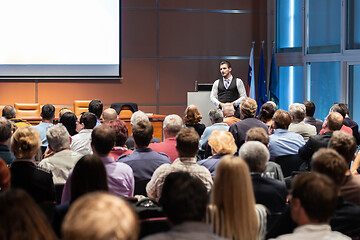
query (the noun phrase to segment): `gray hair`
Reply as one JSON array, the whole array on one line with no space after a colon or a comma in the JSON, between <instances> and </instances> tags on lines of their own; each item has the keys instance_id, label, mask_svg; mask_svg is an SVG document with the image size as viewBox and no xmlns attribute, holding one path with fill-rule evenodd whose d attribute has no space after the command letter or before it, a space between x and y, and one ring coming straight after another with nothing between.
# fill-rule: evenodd
<instances>
[{"instance_id":1,"label":"gray hair","mask_svg":"<svg viewBox=\"0 0 360 240\"><path fill-rule=\"evenodd\" d=\"M134 112L131 117L130 121L133 126L137 124L138 122L143 121L149 121L149 119L147 115L143 112L139 110L139 111Z\"/></svg>"},{"instance_id":2,"label":"gray hair","mask_svg":"<svg viewBox=\"0 0 360 240\"><path fill-rule=\"evenodd\" d=\"M296 103L294 103L289 106L289 114L294 117L295 120L299 120L302 121L305 117L306 112L306 108L304 104Z\"/></svg>"},{"instance_id":3,"label":"gray hair","mask_svg":"<svg viewBox=\"0 0 360 240\"><path fill-rule=\"evenodd\" d=\"M233 104L229 103L225 103L227 104L224 104L222 108L223 114L225 116L230 115L228 114L232 114L232 116L235 112L235 110Z\"/></svg>"},{"instance_id":4,"label":"gray hair","mask_svg":"<svg viewBox=\"0 0 360 240\"><path fill-rule=\"evenodd\" d=\"M3 142L7 140L11 137L12 131L12 126L10 121L3 117L0 117L0 142Z\"/></svg>"},{"instance_id":5,"label":"gray hair","mask_svg":"<svg viewBox=\"0 0 360 240\"><path fill-rule=\"evenodd\" d=\"M51 127L47 130L46 135L48 143L52 150L56 152L64 148L68 148L70 145L70 136L66 128L62 124L58 124L56 125Z\"/></svg>"},{"instance_id":6,"label":"gray hair","mask_svg":"<svg viewBox=\"0 0 360 240\"><path fill-rule=\"evenodd\" d=\"M265 145L260 142L256 141L249 141L251 142L247 142L242 145L239 151L239 155L248 165L251 172L254 172L261 173L265 170L266 166L266 164L269 160L270 159L270 155L269 151Z\"/></svg>"},{"instance_id":7,"label":"gray hair","mask_svg":"<svg viewBox=\"0 0 360 240\"><path fill-rule=\"evenodd\" d=\"M209 118L213 120L215 123L219 123L223 121L223 113L220 109L216 108L209 110Z\"/></svg>"},{"instance_id":8,"label":"gray hair","mask_svg":"<svg viewBox=\"0 0 360 240\"><path fill-rule=\"evenodd\" d=\"M171 114L171 115L166 116L163 122L163 125L164 127L167 131L175 134L179 132L181 129L183 125L183 122L181 117L175 114Z\"/></svg>"}]
</instances>

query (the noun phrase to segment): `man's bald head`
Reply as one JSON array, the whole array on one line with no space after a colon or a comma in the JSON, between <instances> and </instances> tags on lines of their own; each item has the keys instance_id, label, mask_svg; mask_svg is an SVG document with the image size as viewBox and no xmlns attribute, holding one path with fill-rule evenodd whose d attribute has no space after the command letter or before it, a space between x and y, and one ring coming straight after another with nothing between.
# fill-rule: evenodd
<instances>
[{"instance_id":1,"label":"man's bald head","mask_svg":"<svg viewBox=\"0 0 360 240\"><path fill-rule=\"evenodd\" d=\"M327 120L328 124L327 125L330 131L335 131L340 130L343 124L344 117L343 119L343 117L340 113L336 112L332 112L328 114Z\"/></svg>"},{"instance_id":2,"label":"man's bald head","mask_svg":"<svg viewBox=\"0 0 360 240\"><path fill-rule=\"evenodd\" d=\"M102 117L105 124L109 123L109 122L117 119L117 113L115 109L111 108L108 108L104 110L102 114Z\"/></svg>"},{"instance_id":3,"label":"man's bald head","mask_svg":"<svg viewBox=\"0 0 360 240\"><path fill-rule=\"evenodd\" d=\"M232 103L225 103L222 108L223 114L225 116L229 116L234 115L235 111L234 107Z\"/></svg>"}]
</instances>

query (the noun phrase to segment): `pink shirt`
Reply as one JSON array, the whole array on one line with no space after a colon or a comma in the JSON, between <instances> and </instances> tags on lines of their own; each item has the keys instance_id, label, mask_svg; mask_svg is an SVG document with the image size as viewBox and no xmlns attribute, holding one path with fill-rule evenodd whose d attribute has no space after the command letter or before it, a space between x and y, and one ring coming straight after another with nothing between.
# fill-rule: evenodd
<instances>
[{"instance_id":1,"label":"pink shirt","mask_svg":"<svg viewBox=\"0 0 360 240\"><path fill-rule=\"evenodd\" d=\"M164 142L158 143L151 143L149 146L153 151L165 153L170 158L171 162L175 162L173 161L178 158L178 154L176 148L176 138L166 138Z\"/></svg>"}]
</instances>

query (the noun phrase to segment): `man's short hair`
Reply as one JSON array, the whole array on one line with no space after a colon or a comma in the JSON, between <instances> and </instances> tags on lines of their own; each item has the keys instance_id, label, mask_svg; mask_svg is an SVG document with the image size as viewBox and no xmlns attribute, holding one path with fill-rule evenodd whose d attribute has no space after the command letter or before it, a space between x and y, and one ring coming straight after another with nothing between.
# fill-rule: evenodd
<instances>
[{"instance_id":1,"label":"man's short hair","mask_svg":"<svg viewBox=\"0 0 360 240\"><path fill-rule=\"evenodd\" d=\"M149 119L147 115L143 112L139 110L135 112L132 115L130 121L132 126L133 125L134 125L141 121L149 121Z\"/></svg>"},{"instance_id":2,"label":"man's short hair","mask_svg":"<svg viewBox=\"0 0 360 240\"><path fill-rule=\"evenodd\" d=\"M303 101L304 106L305 104L306 112L306 116L311 117L313 117L314 114L316 109L315 106L315 104L311 101Z\"/></svg>"},{"instance_id":3,"label":"man's short hair","mask_svg":"<svg viewBox=\"0 0 360 240\"><path fill-rule=\"evenodd\" d=\"M220 109L216 108L209 110L209 118L213 120L216 123L221 123L223 120L223 113Z\"/></svg>"},{"instance_id":4,"label":"man's short hair","mask_svg":"<svg viewBox=\"0 0 360 240\"><path fill-rule=\"evenodd\" d=\"M276 111L273 117L273 121L276 127L276 128L283 129L288 129L289 126L291 122L291 117L289 113L284 110L280 109Z\"/></svg>"},{"instance_id":5,"label":"man's short hair","mask_svg":"<svg viewBox=\"0 0 360 240\"><path fill-rule=\"evenodd\" d=\"M335 150L342 156L343 156L347 163L350 164L354 157L354 155L357 149L357 146L355 138L351 135L345 132L339 131L335 131L332 135L329 143L329 147Z\"/></svg>"},{"instance_id":6,"label":"man's short hair","mask_svg":"<svg viewBox=\"0 0 360 240\"><path fill-rule=\"evenodd\" d=\"M343 121L344 119L340 113L336 112L330 112L327 118L327 125L329 129L329 130L333 131L340 130L343 124Z\"/></svg>"},{"instance_id":7,"label":"man's short hair","mask_svg":"<svg viewBox=\"0 0 360 240\"><path fill-rule=\"evenodd\" d=\"M294 180L292 186L292 199L300 199L301 204L310 220L314 220L318 221L322 223L327 223L332 215L335 209L337 202L338 196L338 192L333 180L325 175L318 173L311 172L313 173L305 173L297 175Z\"/></svg>"},{"instance_id":8,"label":"man's short hair","mask_svg":"<svg viewBox=\"0 0 360 240\"><path fill-rule=\"evenodd\" d=\"M222 66L220 65L226 64L228 68L231 68L231 65L229 61L223 60L225 61L221 61L219 65Z\"/></svg>"},{"instance_id":9,"label":"man's short hair","mask_svg":"<svg viewBox=\"0 0 360 240\"><path fill-rule=\"evenodd\" d=\"M306 112L306 108L304 104L296 103L294 103L289 106L289 111L290 115L294 117L294 120L302 121L305 117Z\"/></svg>"},{"instance_id":10,"label":"man's short hair","mask_svg":"<svg viewBox=\"0 0 360 240\"><path fill-rule=\"evenodd\" d=\"M231 103L225 103L222 108L223 114L225 116L234 115L235 111L234 105Z\"/></svg>"},{"instance_id":11,"label":"man's short hair","mask_svg":"<svg viewBox=\"0 0 360 240\"><path fill-rule=\"evenodd\" d=\"M138 239L139 231L138 218L131 206L124 200L108 193L97 192L88 194L81 197L72 204L64 220L62 227L62 234L65 239L102 240L103 239L119 239L134 240Z\"/></svg>"},{"instance_id":12,"label":"man's short hair","mask_svg":"<svg viewBox=\"0 0 360 240\"><path fill-rule=\"evenodd\" d=\"M95 128L92 132L91 137L91 143L96 151L98 153L102 155L108 155L114 146L115 142L115 133L113 129L106 125L100 125Z\"/></svg>"},{"instance_id":13,"label":"man's short hair","mask_svg":"<svg viewBox=\"0 0 360 240\"><path fill-rule=\"evenodd\" d=\"M98 119L100 118L103 110L103 102L102 104L101 100L97 99L93 99L89 104L88 108L89 112L94 113Z\"/></svg>"},{"instance_id":14,"label":"man's short hair","mask_svg":"<svg viewBox=\"0 0 360 240\"><path fill-rule=\"evenodd\" d=\"M273 103L267 102L261 106L258 118L259 120L264 122L265 123L270 120L271 120L276 110L276 106L274 107Z\"/></svg>"},{"instance_id":15,"label":"man's short hair","mask_svg":"<svg viewBox=\"0 0 360 240\"><path fill-rule=\"evenodd\" d=\"M117 120L112 121L109 125L115 132L116 137L115 146L119 146L123 147L128 137L128 129L125 122L119 119L115 119Z\"/></svg>"},{"instance_id":16,"label":"man's short hair","mask_svg":"<svg viewBox=\"0 0 360 240\"><path fill-rule=\"evenodd\" d=\"M342 106L338 103L334 103L330 110L330 112L336 112L340 113L343 117L344 119L346 116L346 112Z\"/></svg>"},{"instance_id":17,"label":"man's short hair","mask_svg":"<svg viewBox=\"0 0 360 240\"><path fill-rule=\"evenodd\" d=\"M41 116L44 120L52 120L55 116L55 107L51 104L46 104L42 107Z\"/></svg>"},{"instance_id":18,"label":"man's short hair","mask_svg":"<svg viewBox=\"0 0 360 240\"><path fill-rule=\"evenodd\" d=\"M148 121L141 121L132 126L132 132L134 140L134 141L139 148L144 148L148 146L150 142L153 137L153 125Z\"/></svg>"},{"instance_id":19,"label":"man's short hair","mask_svg":"<svg viewBox=\"0 0 360 240\"><path fill-rule=\"evenodd\" d=\"M11 105L8 105L4 107L2 111L2 116L6 118L6 119L10 119L15 118L16 114L16 112L15 108Z\"/></svg>"},{"instance_id":20,"label":"man's short hair","mask_svg":"<svg viewBox=\"0 0 360 240\"><path fill-rule=\"evenodd\" d=\"M171 114L171 115L166 116L163 122L163 125L166 130L167 131L175 136L181 129L183 125L183 122L181 117L175 114Z\"/></svg>"},{"instance_id":21,"label":"man's short hair","mask_svg":"<svg viewBox=\"0 0 360 240\"><path fill-rule=\"evenodd\" d=\"M195 130L194 128L184 128L179 131L179 132L176 137L176 148L180 157L193 157L197 154L199 147L199 142L200 138L198 134Z\"/></svg>"},{"instance_id":22,"label":"man's short hair","mask_svg":"<svg viewBox=\"0 0 360 240\"><path fill-rule=\"evenodd\" d=\"M248 118L255 117L257 109L257 104L255 100L251 98L247 98L243 100L241 104L240 110L244 118Z\"/></svg>"},{"instance_id":23,"label":"man's short hair","mask_svg":"<svg viewBox=\"0 0 360 240\"><path fill-rule=\"evenodd\" d=\"M342 184L344 180L346 171L347 171L348 167L344 158L337 152L333 149L327 148L321 148L317 152L316 151L312 157L312 165L313 171L321 173L326 175L332 179L338 186L342 185Z\"/></svg>"},{"instance_id":24,"label":"man's short hair","mask_svg":"<svg viewBox=\"0 0 360 240\"><path fill-rule=\"evenodd\" d=\"M163 207L164 211L171 222L176 225L180 224L184 222L195 221L199 222L204 220L208 198L207 195L207 190L203 182L199 178L192 176L187 172L173 172L168 175L165 180L163 185L161 197L160 202Z\"/></svg>"},{"instance_id":25,"label":"man's short hair","mask_svg":"<svg viewBox=\"0 0 360 240\"><path fill-rule=\"evenodd\" d=\"M339 103L339 105L343 110L345 113L346 114L348 115L349 114L349 110L347 104L343 103Z\"/></svg>"},{"instance_id":26,"label":"man's short hair","mask_svg":"<svg viewBox=\"0 0 360 240\"><path fill-rule=\"evenodd\" d=\"M84 124L84 128L87 129L92 129L96 126L97 120L97 118L95 114L89 112L85 112L81 114L79 122L82 124Z\"/></svg>"},{"instance_id":27,"label":"man's short hair","mask_svg":"<svg viewBox=\"0 0 360 240\"><path fill-rule=\"evenodd\" d=\"M104 122L106 122L117 119L117 115L118 117L116 110L112 108L108 108L104 110L102 114L102 115Z\"/></svg>"},{"instance_id":28,"label":"man's short hair","mask_svg":"<svg viewBox=\"0 0 360 240\"><path fill-rule=\"evenodd\" d=\"M268 132L264 129L260 127L255 127L257 128L252 128L247 131L246 136L246 141L258 141L262 143L266 146L268 146L269 142L269 136Z\"/></svg>"},{"instance_id":29,"label":"man's short hair","mask_svg":"<svg viewBox=\"0 0 360 240\"><path fill-rule=\"evenodd\" d=\"M249 141L251 142L247 142L242 145L239 151L239 157L241 157L248 165L251 172L254 172L261 173L266 170L266 165L270 158L270 154L268 149L265 145L260 142L256 141Z\"/></svg>"},{"instance_id":30,"label":"man's short hair","mask_svg":"<svg viewBox=\"0 0 360 240\"><path fill-rule=\"evenodd\" d=\"M56 125L51 127L47 130L46 135L47 140L50 148L54 151L57 152L62 149L70 147L70 136L67 130L64 125L58 124Z\"/></svg>"},{"instance_id":31,"label":"man's short hair","mask_svg":"<svg viewBox=\"0 0 360 240\"><path fill-rule=\"evenodd\" d=\"M10 121L3 117L0 117L0 142L2 142L6 141L11 137L12 131L12 126Z\"/></svg>"}]
</instances>

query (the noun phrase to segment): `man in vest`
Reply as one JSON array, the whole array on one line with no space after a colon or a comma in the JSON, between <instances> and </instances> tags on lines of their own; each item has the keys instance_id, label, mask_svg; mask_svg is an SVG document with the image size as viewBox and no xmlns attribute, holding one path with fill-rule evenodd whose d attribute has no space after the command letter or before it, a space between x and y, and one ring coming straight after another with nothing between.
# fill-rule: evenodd
<instances>
[{"instance_id":1,"label":"man in vest","mask_svg":"<svg viewBox=\"0 0 360 240\"><path fill-rule=\"evenodd\" d=\"M232 76L231 72L232 70L230 62L226 61L222 61L220 64L220 71L222 78L215 81L212 88L210 99L216 106L221 108L226 103L232 103L236 111L234 116L240 118L239 106L243 100L247 97L245 88L243 82L240 78L236 78Z\"/></svg>"}]
</instances>

